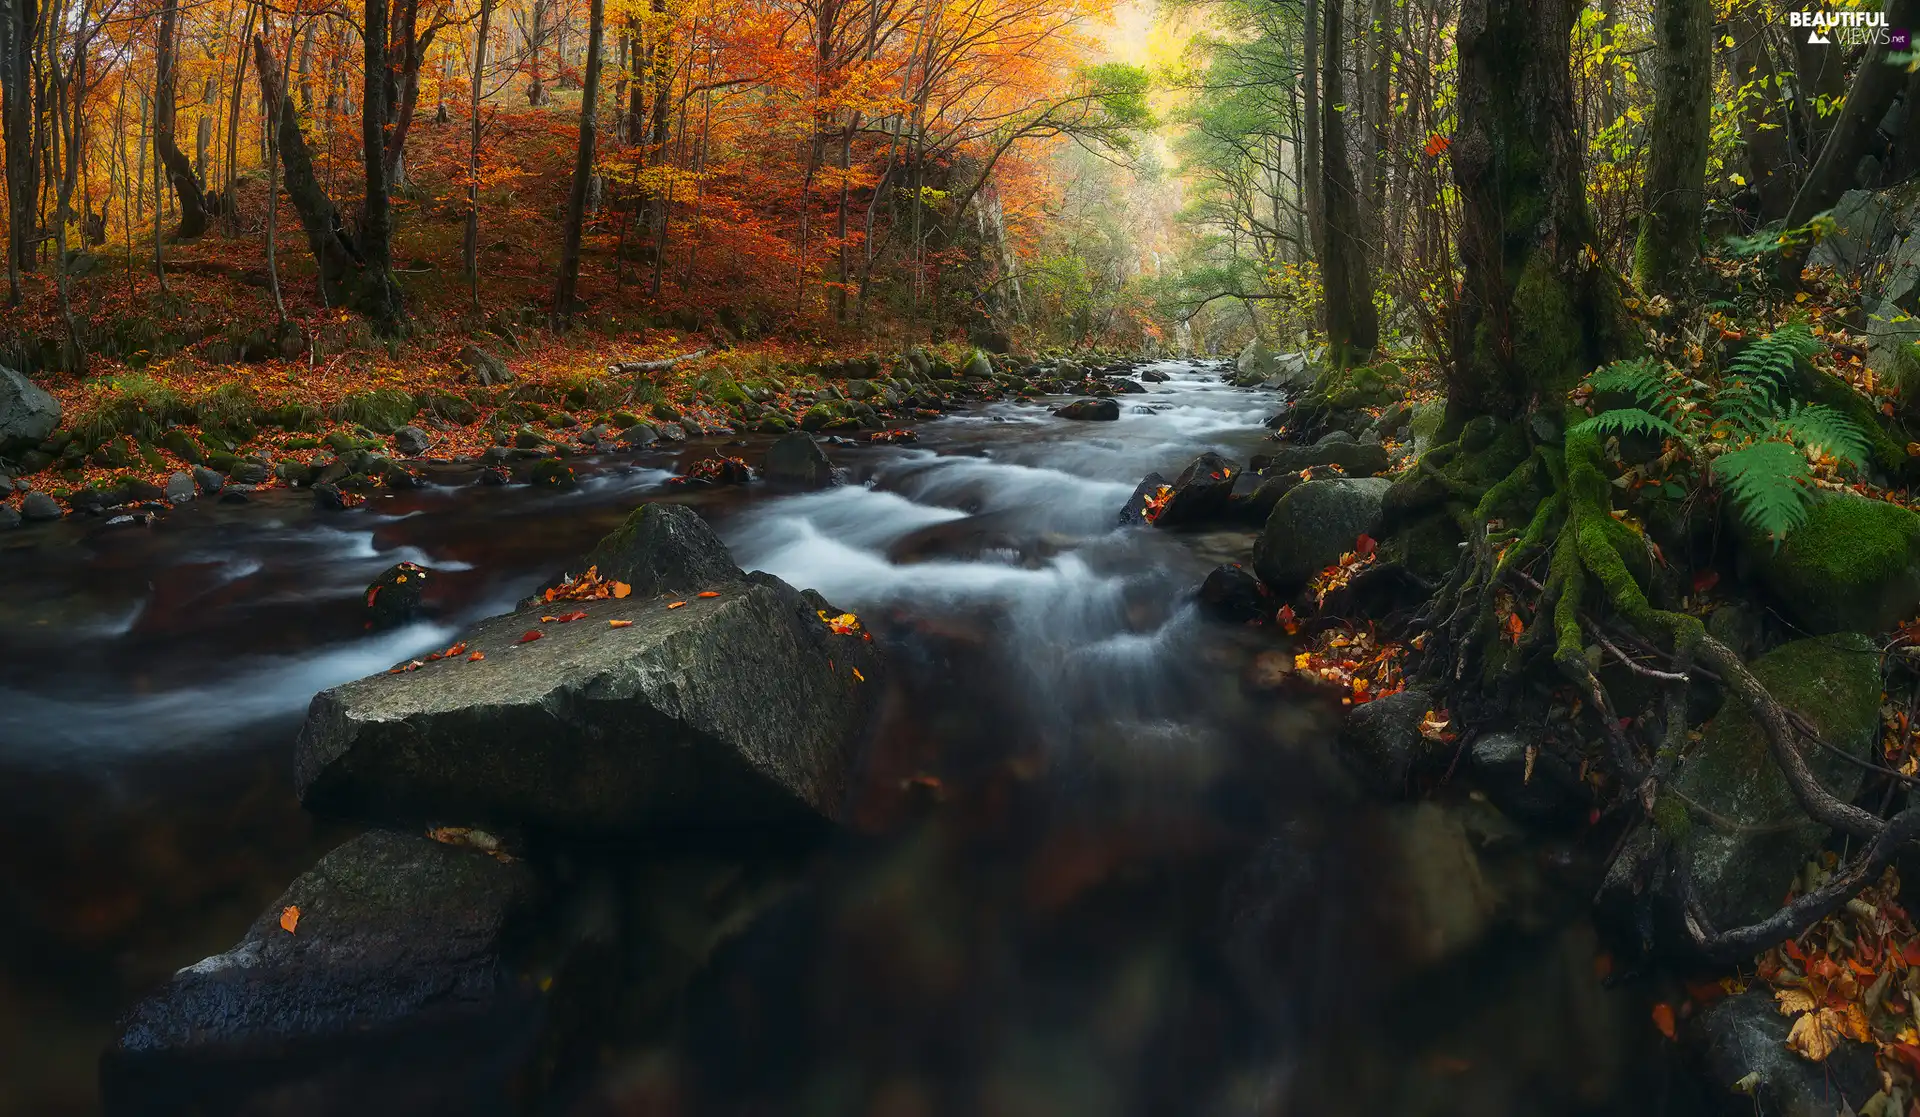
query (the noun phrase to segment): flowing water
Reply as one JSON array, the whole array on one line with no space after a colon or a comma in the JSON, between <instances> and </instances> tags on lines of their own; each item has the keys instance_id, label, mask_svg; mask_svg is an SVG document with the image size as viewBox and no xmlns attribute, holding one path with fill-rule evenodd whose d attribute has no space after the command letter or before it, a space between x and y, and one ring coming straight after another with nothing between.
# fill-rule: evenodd
<instances>
[{"instance_id":1,"label":"flowing water","mask_svg":"<svg viewBox=\"0 0 1920 1117\"><path fill-rule=\"evenodd\" d=\"M667 478L714 447L585 463L575 492L472 487L472 473L449 467L424 491L386 495L351 513L315 513L299 493L265 492L246 505L198 501L144 528L81 520L0 539L0 1114L94 1113L96 1061L121 1011L175 968L227 947L288 881L351 829L303 814L289 789L290 740L311 694L448 642L465 622L505 609L647 499L688 500L716 525L743 567L765 569L861 615L892 651L893 675L880 727L855 777L850 831L700 935L644 1027L622 1029L543 1111L585 1114L1145 1114L1679 1112L1642 1006L1594 979L1592 937L1577 918L1506 919L1475 947L1436 965L1416 964L1433 929L1409 924L1409 888L1447 895L1483 886L1420 862L1419 824L1356 801L1329 756L1338 709L1247 687L1244 668L1274 637L1203 620L1190 597L1210 566L1247 557L1251 533L1174 534L1114 526L1135 481L1212 449L1241 462L1259 448L1278 397L1228 388L1207 365L1168 362L1169 381L1122 400L1117 423L1069 423L1032 404L997 404L921 426L918 444L830 448L848 483L816 494L679 490ZM436 570L424 621L376 636L361 632L357 598L376 573L404 559Z\"/></svg>"}]
</instances>

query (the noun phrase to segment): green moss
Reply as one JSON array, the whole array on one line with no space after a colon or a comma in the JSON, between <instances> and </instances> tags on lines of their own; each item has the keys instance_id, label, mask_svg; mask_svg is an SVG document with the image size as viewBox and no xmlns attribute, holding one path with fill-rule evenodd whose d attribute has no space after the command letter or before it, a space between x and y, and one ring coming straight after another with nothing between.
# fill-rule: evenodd
<instances>
[{"instance_id":1,"label":"green moss","mask_svg":"<svg viewBox=\"0 0 1920 1117\"><path fill-rule=\"evenodd\" d=\"M1752 535L1744 539L1762 577L1794 620L1815 633L1843 631L1882 632L1911 617L1920 605L1920 515L1888 503L1846 495L1818 502L1810 509L1808 522L1790 534L1777 550Z\"/></svg>"},{"instance_id":2,"label":"green moss","mask_svg":"<svg viewBox=\"0 0 1920 1117\"><path fill-rule=\"evenodd\" d=\"M1653 822L1671 842L1678 844L1686 841L1692 829L1692 819L1684 802L1674 795L1662 795L1656 800L1653 811Z\"/></svg>"},{"instance_id":3,"label":"green moss","mask_svg":"<svg viewBox=\"0 0 1920 1117\"><path fill-rule=\"evenodd\" d=\"M1871 459L1876 466L1890 475L1899 475L1908 468L1909 460L1904 448L1889 437L1881 425L1879 414L1868 399L1849 385L1830 374L1810 369L1803 365L1802 372L1810 401L1839 409L1868 435Z\"/></svg>"},{"instance_id":4,"label":"green moss","mask_svg":"<svg viewBox=\"0 0 1920 1117\"><path fill-rule=\"evenodd\" d=\"M560 459L549 457L536 462L530 473L529 482L535 486L553 489L573 488L576 482L572 468Z\"/></svg>"},{"instance_id":5,"label":"green moss","mask_svg":"<svg viewBox=\"0 0 1920 1117\"><path fill-rule=\"evenodd\" d=\"M168 425L193 421L193 410L179 392L143 375L133 375L112 381L96 403L75 426L76 436L88 446L97 446L118 434L126 434L143 441L154 441Z\"/></svg>"},{"instance_id":6,"label":"green moss","mask_svg":"<svg viewBox=\"0 0 1920 1117\"><path fill-rule=\"evenodd\" d=\"M323 417L319 409L308 405L297 403L285 403L269 409L265 412L264 419L270 425L289 431L312 431L317 429Z\"/></svg>"},{"instance_id":7,"label":"green moss","mask_svg":"<svg viewBox=\"0 0 1920 1117\"><path fill-rule=\"evenodd\" d=\"M1571 390L1584 371L1578 367L1582 326L1564 282L1554 273L1550 259L1543 250L1532 254L1516 285L1513 300L1513 359L1528 385L1535 387L1545 398L1558 399Z\"/></svg>"},{"instance_id":8,"label":"green moss","mask_svg":"<svg viewBox=\"0 0 1920 1117\"><path fill-rule=\"evenodd\" d=\"M380 434L390 435L409 422L418 411L418 405L411 395L399 389L380 388L351 394L345 397L333 407L333 417L340 421L358 424Z\"/></svg>"}]
</instances>

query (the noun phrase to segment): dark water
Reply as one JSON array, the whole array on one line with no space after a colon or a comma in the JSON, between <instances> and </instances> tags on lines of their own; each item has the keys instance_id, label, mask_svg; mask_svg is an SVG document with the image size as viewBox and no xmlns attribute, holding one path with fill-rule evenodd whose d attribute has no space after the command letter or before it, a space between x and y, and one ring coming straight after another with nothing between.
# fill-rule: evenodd
<instances>
[{"instance_id":1,"label":"dark water","mask_svg":"<svg viewBox=\"0 0 1920 1117\"><path fill-rule=\"evenodd\" d=\"M922 426L918 445L834 449L851 482L821 494L687 493L668 485L673 456L589 463L575 493L469 487L466 474L344 514L314 514L299 494L267 493L247 506L197 502L144 529L81 521L0 539L0 1114L96 1112L95 1063L121 1011L175 968L228 947L267 902L349 829L305 816L289 791L290 738L312 693L446 643L465 621L504 609L648 498L697 501L746 567L766 569L858 613L884 637L896 664L883 724L854 781L853 829L766 888L697 861L660 869L659 896L703 898L697 918L660 899L661 941L677 942L643 1025L612 1034L545 1112L592 1114L1672 1113L1670 1067L1637 999L1600 988L1591 933L1539 882L1582 850L1539 852L1471 819L1476 804L1387 811L1358 804L1326 751L1337 711L1249 692L1240 676L1272 636L1205 623L1188 598L1210 565L1246 556L1252 536L1115 530L1115 514L1139 477L1213 449L1242 462L1259 447L1275 397L1226 388L1203 366L1167 364L1172 381L1123 400L1119 423L1076 425L1030 405L998 405ZM375 573L405 559L436 569L428 621L378 637L360 633L356 598ZM1498 890L1494 930L1446 951L1458 908ZM1445 855L1461 816L1486 857L1477 869Z\"/></svg>"}]
</instances>

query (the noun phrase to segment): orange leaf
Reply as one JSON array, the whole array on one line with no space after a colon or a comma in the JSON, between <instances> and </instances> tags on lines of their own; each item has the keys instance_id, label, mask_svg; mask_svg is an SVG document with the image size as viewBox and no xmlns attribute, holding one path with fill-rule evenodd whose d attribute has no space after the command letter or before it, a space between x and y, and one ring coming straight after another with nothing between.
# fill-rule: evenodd
<instances>
[{"instance_id":1,"label":"orange leaf","mask_svg":"<svg viewBox=\"0 0 1920 1117\"><path fill-rule=\"evenodd\" d=\"M467 657L468 662L478 662L484 660L485 656L483 651L475 651Z\"/></svg>"},{"instance_id":2,"label":"orange leaf","mask_svg":"<svg viewBox=\"0 0 1920 1117\"><path fill-rule=\"evenodd\" d=\"M695 595L700 598L714 598L721 595L716 591L703 591Z\"/></svg>"},{"instance_id":3,"label":"orange leaf","mask_svg":"<svg viewBox=\"0 0 1920 1117\"><path fill-rule=\"evenodd\" d=\"M1524 631L1524 623L1517 613L1508 614L1507 625L1510 636L1514 643L1518 643Z\"/></svg>"},{"instance_id":4,"label":"orange leaf","mask_svg":"<svg viewBox=\"0 0 1920 1117\"><path fill-rule=\"evenodd\" d=\"M863 682L865 681L865 676L860 672L858 668L852 668L852 674L856 681Z\"/></svg>"},{"instance_id":5,"label":"orange leaf","mask_svg":"<svg viewBox=\"0 0 1920 1117\"><path fill-rule=\"evenodd\" d=\"M677 601L671 602L667 605L667 609L674 609L682 607L688 603L684 600Z\"/></svg>"},{"instance_id":6,"label":"orange leaf","mask_svg":"<svg viewBox=\"0 0 1920 1117\"><path fill-rule=\"evenodd\" d=\"M1653 1006L1651 1015L1655 1025L1666 1038L1672 1040L1677 1038L1677 1031L1673 1007L1669 1003L1662 1002Z\"/></svg>"},{"instance_id":7,"label":"orange leaf","mask_svg":"<svg viewBox=\"0 0 1920 1117\"><path fill-rule=\"evenodd\" d=\"M555 622L558 618L552 615L545 615L540 618L541 623L550 623Z\"/></svg>"},{"instance_id":8,"label":"orange leaf","mask_svg":"<svg viewBox=\"0 0 1920 1117\"><path fill-rule=\"evenodd\" d=\"M587 618L587 614L583 611L575 611L570 613L560 615L557 619L561 623L568 623L575 620Z\"/></svg>"},{"instance_id":9,"label":"orange leaf","mask_svg":"<svg viewBox=\"0 0 1920 1117\"><path fill-rule=\"evenodd\" d=\"M623 582L617 581L612 584L612 596L617 599L623 599L631 594L631 588L630 584Z\"/></svg>"},{"instance_id":10,"label":"orange leaf","mask_svg":"<svg viewBox=\"0 0 1920 1117\"><path fill-rule=\"evenodd\" d=\"M290 934L294 934L301 915L300 908L296 905L289 905L283 909L279 919L279 924L283 930Z\"/></svg>"},{"instance_id":11,"label":"orange leaf","mask_svg":"<svg viewBox=\"0 0 1920 1117\"><path fill-rule=\"evenodd\" d=\"M523 634L517 642L522 644L527 643L543 638L545 634L537 630L529 630Z\"/></svg>"},{"instance_id":12,"label":"orange leaf","mask_svg":"<svg viewBox=\"0 0 1920 1117\"><path fill-rule=\"evenodd\" d=\"M633 622L629 619L613 619L608 621L609 627L618 628L631 626Z\"/></svg>"},{"instance_id":13,"label":"orange leaf","mask_svg":"<svg viewBox=\"0 0 1920 1117\"><path fill-rule=\"evenodd\" d=\"M464 653L467 646L466 642L460 641L448 648L444 654L445 658L451 658L456 657Z\"/></svg>"}]
</instances>

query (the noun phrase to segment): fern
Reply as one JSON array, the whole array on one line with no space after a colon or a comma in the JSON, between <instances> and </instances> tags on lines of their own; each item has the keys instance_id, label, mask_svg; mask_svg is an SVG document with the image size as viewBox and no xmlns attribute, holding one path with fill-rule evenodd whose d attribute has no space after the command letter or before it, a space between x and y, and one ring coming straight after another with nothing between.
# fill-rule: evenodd
<instances>
[{"instance_id":1,"label":"fern","mask_svg":"<svg viewBox=\"0 0 1920 1117\"><path fill-rule=\"evenodd\" d=\"M1803 453L1793 445L1782 441L1759 441L1715 458L1711 472L1738 507L1743 520L1754 529L1779 540L1808 520L1807 506L1815 496Z\"/></svg>"},{"instance_id":2,"label":"fern","mask_svg":"<svg viewBox=\"0 0 1920 1117\"><path fill-rule=\"evenodd\" d=\"M1685 439L1683 432L1667 419L1640 408L1618 408L1603 412L1579 424L1578 430L1591 429L1600 435L1659 435L1667 437Z\"/></svg>"},{"instance_id":3,"label":"fern","mask_svg":"<svg viewBox=\"0 0 1920 1117\"><path fill-rule=\"evenodd\" d=\"M1594 391L1627 394L1640 403L1645 410L1671 421L1684 397L1668 381L1661 366L1651 358L1642 357L1634 360L1616 361L1595 371L1588 379Z\"/></svg>"},{"instance_id":4,"label":"fern","mask_svg":"<svg viewBox=\"0 0 1920 1117\"><path fill-rule=\"evenodd\" d=\"M1677 441L1696 462L1705 463L1708 455L1730 445L1710 461L1710 470L1747 525L1778 540L1806 522L1808 505L1820 496L1805 455L1810 450L1863 468L1871 453L1867 432L1837 408L1792 400L1797 362L1819 352L1821 345L1804 322L1794 322L1750 344L1727 364L1717 390L1668 370L1651 359L1616 362L1594 371L1586 381L1594 391L1628 394L1642 406L1610 409L1578 426L1603 435L1657 435Z\"/></svg>"},{"instance_id":5,"label":"fern","mask_svg":"<svg viewBox=\"0 0 1920 1117\"><path fill-rule=\"evenodd\" d=\"M1819 450L1861 469L1867 464L1870 446L1866 433L1848 416L1836 409L1825 405L1795 402L1775 420L1772 433L1778 438L1806 448Z\"/></svg>"}]
</instances>

